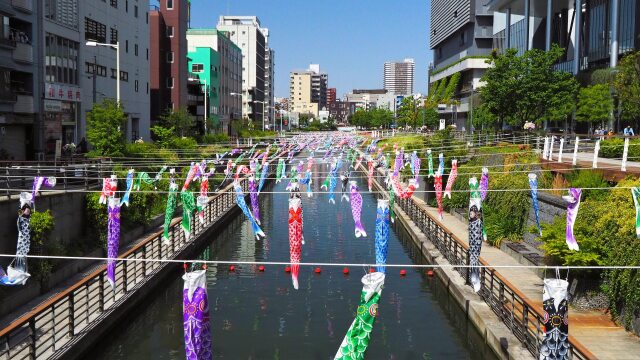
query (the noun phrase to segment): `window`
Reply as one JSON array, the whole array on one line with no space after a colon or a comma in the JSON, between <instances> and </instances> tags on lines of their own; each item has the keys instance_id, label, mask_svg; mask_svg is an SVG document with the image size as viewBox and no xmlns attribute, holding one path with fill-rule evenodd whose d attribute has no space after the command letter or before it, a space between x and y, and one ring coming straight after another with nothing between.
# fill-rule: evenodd
<instances>
[{"instance_id":1,"label":"window","mask_svg":"<svg viewBox=\"0 0 640 360\"><path fill-rule=\"evenodd\" d=\"M118 0L110 0L110 3L112 7L117 8L118 8Z\"/></svg>"},{"instance_id":2,"label":"window","mask_svg":"<svg viewBox=\"0 0 640 360\"><path fill-rule=\"evenodd\" d=\"M139 92L139 81L137 80L135 80L134 85L134 90L135 92Z\"/></svg>"},{"instance_id":3,"label":"window","mask_svg":"<svg viewBox=\"0 0 640 360\"><path fill-rule=\"evenodd\" d=\"M128 0L125 0L125 12L129 13L128 12Z\"/></svg>"},{"instance_id":4,"label":"window","mask_svg":"<svg viewBox=\"0 0 640 360\"><path fill-rule=\"evenodd\" d=\"M463 31L460 35L459 45L461 45L461 46L465 44L465 37L466 33L464 32Z\"/></svg>"},{"instance_id":5,"label":"window","mask_svg":"<svg viewBox=\"0 0 640 360\"><path fill-rule=\"evenodd\" d=\"M170 51L166 53L166 59L167 63L173 63L174 61L174 52Z\"/></svg>"},{"instance_id":6,"label":"window","mask_svg":"<svg viewBox=\"0 0 640 360\"><path fill-rule=\"evenodd\" d=\"M149 50L150 49L146 48L146 60L149 60Z\"/></svg>"},{"instance_id":7,"label":"window","mask_svg":"<svg viewBox=\"0 0 640 360\"><path fill-rule=\"evenodd\" d=\"M128 82L128 72L124 71L120 71L120 80L127 82Z\"/></svg>"},{"instance_id":8,"label":"window","mask_svg":"<svg viewBox=\"0 0 640 360\"><path fill-rule=\"evenodd\" d=\"M85 69L86 73L91 74L95 73L93 72L95 71L97 76L106 77L107 75L107 68L98 64L87 62L85 64Z\"/></svg>"},{"instance_id":9,"label":"window","mask_svg":"<svg viewBox=\"0 0 640 360\"><path fill-rule=\"evenodd\" d=\"M137 56L139 55L139 49L138 44L135 44L134 47L134 55Z\"/></svg>"},{"instance_id":10,"label":"window","mask_svg":"<svg viewBox=\"0 0 640 360\"><path fill-rule=\"evenodd\" d=\"M45 77L47 82L56 82L77 85L79 81L79 73L78 55L79 43L73 41L53 34L47 33L45 36Z\"/></svg>"},{"instance_id":11,"label":"window","mask_svg":"<svg viewBox=\"0 0 640 360\"><path fill-rule=\"evenodd\" d=\"M137 18L138 18L138 6L136 5L134 5L134 17Z\"/></svg>"},{"instance_id":12,"label":"window","mask_svg":"<svg viewBox=\"0 0 640 360\"><path fill-rule=\"evenodd\" d=\"M166 80L166 84L167 88L173 88L174 86L174 78L172 77L168 77Z\"/></svg>"},{"instance_id":13,"label":"window","mask_svg":"<svg viewBox=\"0 0 640 360\"><path fill-rule=\"evenodd\" d=\"M173 0L167 0L167 8L168 10L172 10L174 6L173 5Z\"/></svg>"},{"instance_id":14,"label":"window","mask_svg":"<svg viewBox=\"0 0 640 360\"><path fill-rule=\"evenodd\" d=\"M112 79L116 79L116 70L115 68L111 68L111 77Z\"/></svg>"},{"instance_id":15,"label":"window","mask_svg":"<svg viewBox=\"0 0 640 360\"><path fill-rule=\"evenodd\" d=\"M79 17L78 10L78 4L79 0L45 0L44 9L45 17L50 20L57 23L73 29L78 29L78 21Z\"/></svg>"},{"instance_id":16,"label":"window","mask_svg":"<svg viewBox=\"0 0 640 360\"><path fill-rule=\"evenodd\" d=\"M125 43L125 52L128 53L129 48L128 43L129 45L128 40L126 40Z\"/></svg>"},{"instance_id":17,"label":"window","mask_svg":"<svg viewBox=\"0 0 640 360\"><path fill-rule=\"evenodd\" d=\"M85 39L88 41L92 40L97 42L104 43L106 42L106 25L103 24L89 18L85 18Z\"/></svg>"},{"instance_id":18,"label":"window","mask_svg":"<svg viewBox=\"0 0 640 360\"><path fill-rule=\"evenodd\" d=\"M110 40L111 44L117 44L118 40L118 30L113 28L111 28L110 31Z\"/></svg>"},{"instance_id":19,"label":"window","mask_svg":"<svg viewBox=\"0 0 640 360\"><path fill-rule=\"evenodd\" d=\"M147 81L146 86L146 94L149 94L149 84Z\"/></svg>"},{"instance_id":20,"label":"window","mask_svg":"<svg viewBox=\"0 0 640 360\"><path fill-rule=\"evenodd\" d=\"M454 10L453 17L456 18L457 18L458 14L458 13L457 9L455 12Z\"/></svg>"},{"instance_id":21,"label":"window","mask_svg":"<svg viewBox=\"0 0 640 360\"><path fill-rule=\"evenodd\" d=\"M199 63L193 63L191 67L191 72L195 73L199 73L204 71L204 68L203 64Z\"/></svg>"},{"instance_id":22,"label":"window","mask_svg":"<svg viewBox=\"0 0 640 360\"><path fill-rule=\"evenodd\" d=\"M166 26L166 36L169 37L173 37L174 35L174 27L172 26Z\"/></svg>"}]
</instances>

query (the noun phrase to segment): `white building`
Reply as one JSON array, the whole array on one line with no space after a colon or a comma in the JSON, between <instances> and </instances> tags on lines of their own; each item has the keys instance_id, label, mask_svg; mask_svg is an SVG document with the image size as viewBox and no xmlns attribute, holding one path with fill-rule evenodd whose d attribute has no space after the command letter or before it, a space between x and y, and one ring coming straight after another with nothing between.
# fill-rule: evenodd
<instances>
[{"instance_id":1,"label":"white building","mask_svg":"<svg viewBox=\"0 0 640 360\"><path fill-rule=\"evenodd\" d=\"M242 67L242 95L243 101L242 112L243 118L249 118L260 123L268 121L267 109L274 101L267 99L270 95L266 93L266 64L269 30L261 27L259 19L255 16L220 16L217 29L229 32L230 38L242 51L243 56ZM269 72L272 72L272 56L269 56ZM270 77L269 83L271 87L272 82Z\"/></svg>"},{"instance_id":2,"label":"white building","mask_svg":"<svg viewBox=\"0 0 640 360\"><path fill-rule=\"evenodd\" d=\"M413 94L414 82L415 64L414 59L409 58L404 60L401 62L385 62L384 67L384 89L385 89L392 93L399 94Z\"/></svg>"}]
</instances>

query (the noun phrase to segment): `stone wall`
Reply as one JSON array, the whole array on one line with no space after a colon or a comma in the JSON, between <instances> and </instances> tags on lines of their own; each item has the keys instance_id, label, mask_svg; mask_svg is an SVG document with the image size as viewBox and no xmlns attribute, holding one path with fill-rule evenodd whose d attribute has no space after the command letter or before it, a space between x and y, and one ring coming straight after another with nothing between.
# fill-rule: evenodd
<instances>
[{"instance_id":1,"label":"stone wall","mask_svg":"<svg viewBox=\"0 0 640 360\"><path fill-rule=\"evenodd\" d=\"M538 192L539 215L541 223L548 224L553 222L555 217L560 216L566 216L566 203L561 197L552 195L544 192ZM539 237L537 233L530 233L525 230L524 237L524 242L536 248L538 248L542 243L538 241ZM532 200L530 199L529 203L530 205L526 228L536 227L535 212L533 208Z\"/></svg>"}]
</instances>

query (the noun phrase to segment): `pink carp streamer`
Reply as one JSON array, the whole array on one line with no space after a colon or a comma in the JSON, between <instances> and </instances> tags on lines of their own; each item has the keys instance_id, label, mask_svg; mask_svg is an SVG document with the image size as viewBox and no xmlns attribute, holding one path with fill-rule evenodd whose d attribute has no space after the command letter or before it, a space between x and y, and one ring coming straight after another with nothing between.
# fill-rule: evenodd
<instances>
[{"instance_id":1,"label":"pink carp streamer","mask_svg":"<svg viewBox=\"0 0 640 360\"><path fill-rule=\"evenodd\" d=\"M417 186L417 183L415 179L409 179L409 183L407 189L403 189L399 181L399 177L393 177L392 182L393 187L395 195L396 195L403 199L407 199L411 197L413 194Z\"/></svg>"},{"instance_id":2,"label":"pink carp streamer","mask_svg":"<svg viewBox=\"0 0 640 360\"><path fill-rule=\"evenodd\" d=\"M350 181L350 198L352 213L355 225L355 235L357 238L362 237L366 237L367 234L361 222L362 206L362 195L358 192L358 187L355 181Z\"/></svg>"},{"instance_id":3,"label":"pink carp streamer","mask_svg":"<svg viewBox=\"0 0 640 360\"><path fill-rule=\"evenodd\" d=\"M438 170L435 174L434 180L434 184L436 196L436 198L438 206L438 213L441 221L442 219L443 221L443 205L442 198L443 200L442 185L442 175Z\"/></svg>"},{"instance_id":4,"label":"pink carp streamer","mask_svg":"<svg viewBox=\"0 0 640 360\"><path fill-rule=\"evenodd\" d=\"M292 193L292 196L289 200L289 217L288 221L289 227L289 241L290 251L291 273L293 286L296 291L299 287L298 279L299 271L299 264L301 260L302 234L302 209L301 200L296 194Z\"/></svg>"},{"instance_id":5,"label":"pink carp streamer","mask_svg":"<svg viewBox=\"0 0 640 360\"><path fill-rule=\"evenodd\" d=\"M455 160L452 160L452 167L447 181L446 188L444 193L444 197L449 197L447 198L451 199L451 195L452 187L457 177L457 160L453 159Z\"/></svg>"},{"instance_id":6,"label":"pink carp streamer","mask_svg":"<svg viewBox=\"0 0 640 360\"><path fill-rule=\"evenodd\" d=\"M201 177L200 195L197 199L198 215L201 225L204 223L204 208L208 201L208 194L209 182L207 174L203 174Z\"/></svg>"},{"instance_id":7,"label":"pink carp streamer","mask_svg":"<svg viewBox=\"0 0 640 360\"><path fill-rule=\"evenodd\" d=\"M115 175L113 175L109 178L103 178L103 186L101 194L99 201L100 204L107 204L108 199L114 197L117 189L117 179Z\"/></svg>"},{"instance_id":8,"label":"pink carp streamer","mask_svg":"<svg viewBox=\"0 0 640 360\"><path fill-rule=\"evenodd\" d=\"M182 191L186 191L191 183L195 177L199 167L199 165L197 164L192 163L183 186Z\"/></svg>"}]
</instances>

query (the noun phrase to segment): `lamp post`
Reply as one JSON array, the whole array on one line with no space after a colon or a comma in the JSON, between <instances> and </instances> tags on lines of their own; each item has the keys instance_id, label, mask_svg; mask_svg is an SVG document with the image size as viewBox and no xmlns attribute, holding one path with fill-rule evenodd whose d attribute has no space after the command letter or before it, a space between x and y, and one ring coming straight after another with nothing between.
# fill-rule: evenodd
<instances>
[{"instance_id":1,"label":"lamp post","mask_svg":"<svg viewBox=\"0 0 640 360\"><path fill-rule=\"evenodd\" d=\"M116 72L117 70L116 79L116 98L118 106L120 106L120 54L119 41L116 42L116 44L103 43L99 43L95 41L87 41L85 46L91 46L93 47L102 46L114 48L116 49Z\"/></svg>"}]
</instances>

